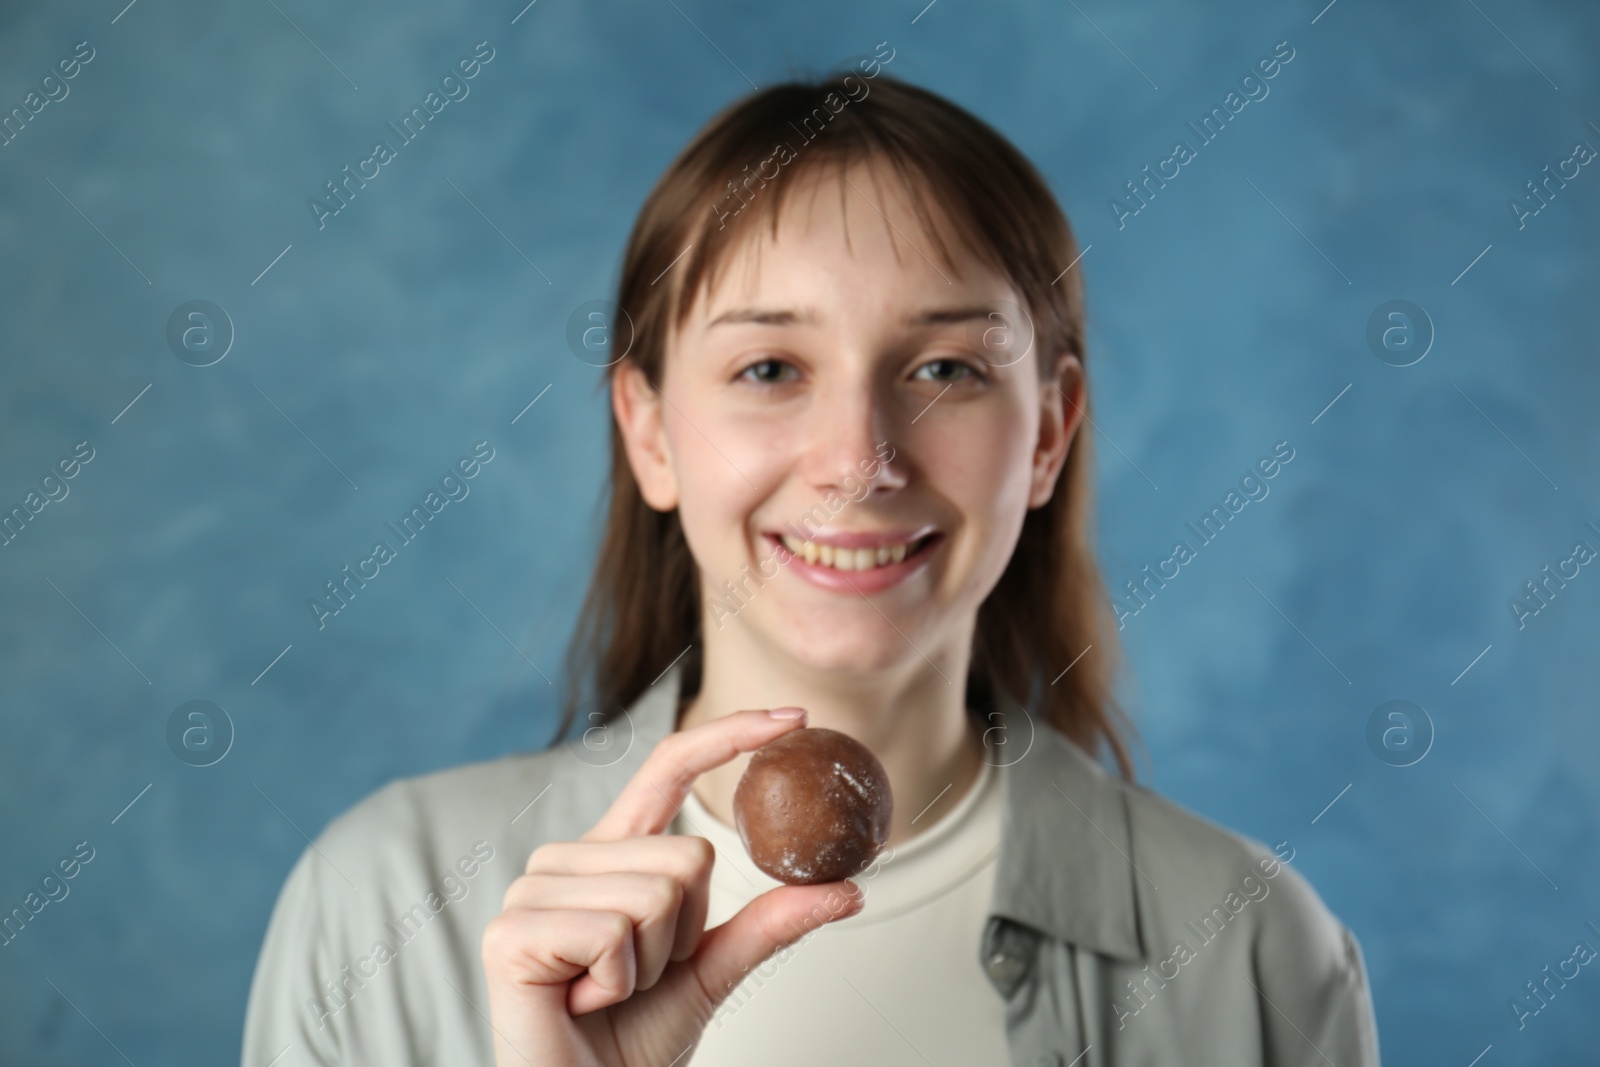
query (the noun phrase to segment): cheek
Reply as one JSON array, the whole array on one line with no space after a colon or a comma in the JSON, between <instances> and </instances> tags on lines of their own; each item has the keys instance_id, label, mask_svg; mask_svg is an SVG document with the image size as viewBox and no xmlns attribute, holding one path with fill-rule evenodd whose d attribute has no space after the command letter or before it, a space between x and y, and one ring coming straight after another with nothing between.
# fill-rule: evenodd
<instances>
[{"instance_id":1,"label":"cheek","mask_svg":"<svg viewBox=\"0 0 1600 1067\"><path fill-rule=\"evenodd\" d=\"M679 496L678 514L690 551L708 579L716 575L718 581L736 572L747 560L745 545L751 534L751 518L763 498L759 487L776 484L760 451L743 443L739 436L690 416L697 425L683 424L670 428L668 437L673 456Z\"/></svg>"},{"instance_id":2,"label":"cheek","mask_svg":"<svg viewBox=\"0 0 1600 1067\"><path fill-rule=\"evenodd\" d=\"M986 409L974 408L940 426L936 438L927 442L925 469L932 484L961 508L965 521L976 527L1003 528L1015 522L1015 513L1025 511L1032 480L1032 444L1037 422L1027 418L1020 406L995 405Z\"/></svg>"},{"instance_id":3,"label":"cheek","mask_svg":"<svg viewBox=\"0 0 1600 1067\"><path fill-rule=\"evenodd\" d=\"M999 578L1009 561L1028 509L1032 482L1032 443L1037 421L1028 419L1020 406L995 405L991 410L974 411L970 417L949 421L925 444L927 461L921 464L932 489L959 511L963 534L957 555L962 564L958 569L987 592Z\"/></svg>"}]
</instances>

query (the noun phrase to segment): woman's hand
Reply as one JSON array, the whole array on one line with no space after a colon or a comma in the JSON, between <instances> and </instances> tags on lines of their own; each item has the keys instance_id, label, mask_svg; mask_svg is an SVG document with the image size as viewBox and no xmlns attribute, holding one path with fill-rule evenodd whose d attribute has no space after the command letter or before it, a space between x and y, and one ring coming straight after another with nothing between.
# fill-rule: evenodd
<instances>
[{"instance_id":1,"label":"woman's hand","mask_svg":"<svg viewBox=\"0 0 1600 1067\"><path fill-rule=\"evenodd\" d=\"M502 913L487 925L482 946L497 1067L681 1067L718 1006L751 968L824 923L857 913L864 898L852 882L780 887L758 896L721 926L705 930L714 853L706 838L664 834L698 776L805 724L803 711L781 719L766 710L743 710L662 739L598 823L577 841L548 843L532 852L523 875L505 893Z\"/></svg>"}]
</instances>

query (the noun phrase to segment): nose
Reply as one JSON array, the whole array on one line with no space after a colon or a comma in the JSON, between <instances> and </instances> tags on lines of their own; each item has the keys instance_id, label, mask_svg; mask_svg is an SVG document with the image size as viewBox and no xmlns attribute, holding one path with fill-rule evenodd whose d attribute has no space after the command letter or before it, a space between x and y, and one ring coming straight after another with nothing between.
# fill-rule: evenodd
<instances>
[{"instance_id":1,"label":"nose","mask_svg":"<svg viewBox=\"0 0 1600 1067\"><path fill-rule=\"evenodd\" d=\"M893 440L897 429L886 391L869 377L852 375L839 378L833 387L819 397L809 426L804 475L820 494L833 490L858 499L890 493L906 485L905 460L896 456Z\"/></svg>"}]
</instances>

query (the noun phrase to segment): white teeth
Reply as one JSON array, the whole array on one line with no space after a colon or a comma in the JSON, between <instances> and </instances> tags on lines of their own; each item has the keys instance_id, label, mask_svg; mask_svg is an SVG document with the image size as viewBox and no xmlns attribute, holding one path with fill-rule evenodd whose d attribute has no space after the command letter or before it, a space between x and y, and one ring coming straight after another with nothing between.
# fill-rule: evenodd
<instances>
[{"instance_id":1,"label":"white teeth","mask_svg":"<svg viewBox=\"0 0 1600 1067\"><path fill-rule=\"evenodd\" d=\"M780 539L793 555L804 558L808 563L826 566L842 571L863 571L904 561L911 547L910 542L876 548L844 549L813 541L802 541L785 533Z\"/></svg>"}]
</instances>

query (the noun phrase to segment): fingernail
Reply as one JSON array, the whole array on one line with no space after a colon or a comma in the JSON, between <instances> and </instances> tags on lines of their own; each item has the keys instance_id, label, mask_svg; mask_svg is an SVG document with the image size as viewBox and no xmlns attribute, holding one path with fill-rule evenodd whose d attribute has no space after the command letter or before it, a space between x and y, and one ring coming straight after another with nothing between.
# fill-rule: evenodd
<instances>
[{"instance_id":1,"label":"fingernail","mask_svg":"<svg viewBox=\"0 0 1600 1067\"><path fill-rule=\"evenodd\" d=\"M772 718L781 720L804 719L806 715L805 709L795 706L786 706L768 710Z\"/></svg>"}]
</instances>

